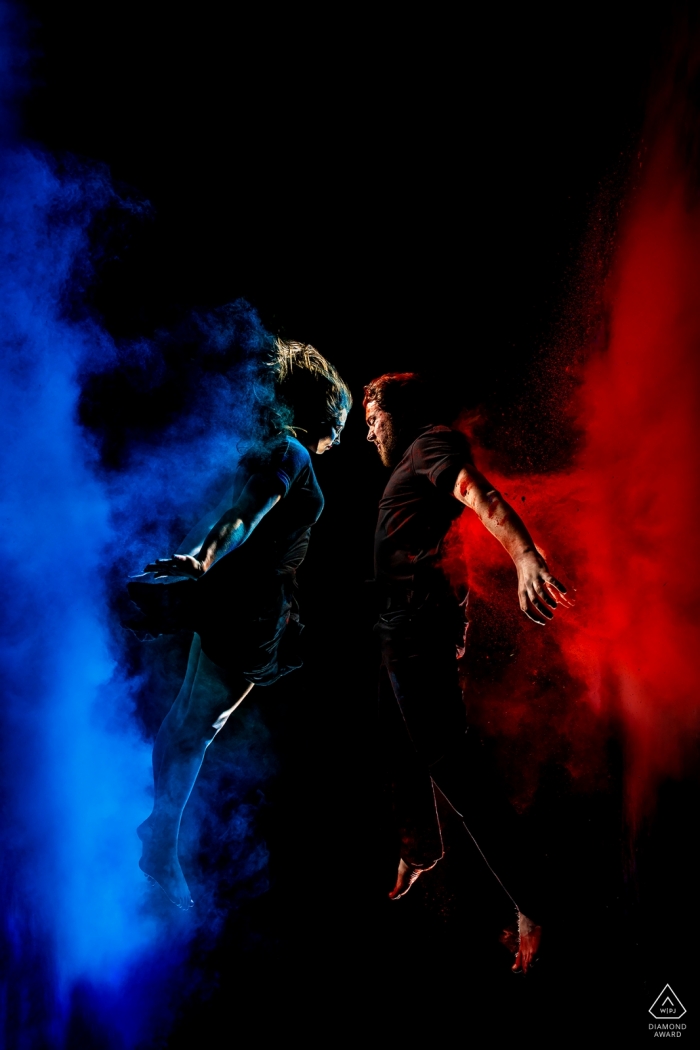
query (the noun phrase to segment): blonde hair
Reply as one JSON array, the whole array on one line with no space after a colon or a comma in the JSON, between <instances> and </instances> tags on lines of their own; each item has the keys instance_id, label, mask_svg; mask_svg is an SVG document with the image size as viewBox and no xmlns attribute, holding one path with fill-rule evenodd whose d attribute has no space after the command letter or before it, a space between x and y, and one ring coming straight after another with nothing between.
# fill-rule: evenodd
<instances>
[{"instance_id":1,"label":"blonde hair","mask_svg":"<svg viewBox=\"0 0 700 1050\"><path fill-rule=\"evenodd\" d=\"M271 362L278 398L287 410L287 418L282 421L283 428L292 432L301 431L307 432L325 423L333 422L344 409L348 413L352 405L352 396L348 387L332 364L313 345L276 338Z\"/></svg>"}]
</instances>

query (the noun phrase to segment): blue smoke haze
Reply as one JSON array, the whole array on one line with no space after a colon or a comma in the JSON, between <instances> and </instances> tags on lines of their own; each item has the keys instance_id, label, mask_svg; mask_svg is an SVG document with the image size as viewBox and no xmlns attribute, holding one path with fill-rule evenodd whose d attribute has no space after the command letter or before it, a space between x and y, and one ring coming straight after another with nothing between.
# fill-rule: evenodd
<instances>
[{"instance_id":1,"label":"blue smoke haze","mask_svg":"<svg viewBox=\"0 0 700 1050\"><path fill-rule=\"evenodd\" d=\"M156 339L119 347L93 318L65 306L75 299L75 275L85 281L91 221L100 210L118 203L105 170L53 159L39 148L18 142L9 99L22 85L24 56L14 8L0 3L0 195L2 201L0 227L0 479L3 558L0 651L2 666L2 813L0 881L4 911L0 948L6 981L0 1002L7 1047L88 1045L98 1031L101 1046L130 1047L165 1033L192 937L215 936L225 915L215 893L219 867L233 870L242 895L265 891L267 852L255 829L261 796L253 793L274 771L266 730L254 709L245 712L220 749L212 748L183 824L183 862L192 879L199 905L189 916L178 912L148 888L137 866L140 846L133 830L151 809L150 742L135 714L145 706L161 719L173 697L171 680L154 672L128 676L126 636L110 612L110 590L152 557L168 554L211 502L223 492L235 466L239 436L245 430L257 374L256 354L270 341L251 308L236 303L223 318L195 322L210 354L236 343L240 354L234 368L204 376L188 407L163 430L128 442L119 472L101 467L97 443L77 422L81 391L91 377L130 367L143 384L158 384L165 368L164 348ZM225 798L225 821L210 831L222 812L211 810L211 792ZM217 841L216 852L198 856L208 840Z\"/></svg>"}]
</instances>

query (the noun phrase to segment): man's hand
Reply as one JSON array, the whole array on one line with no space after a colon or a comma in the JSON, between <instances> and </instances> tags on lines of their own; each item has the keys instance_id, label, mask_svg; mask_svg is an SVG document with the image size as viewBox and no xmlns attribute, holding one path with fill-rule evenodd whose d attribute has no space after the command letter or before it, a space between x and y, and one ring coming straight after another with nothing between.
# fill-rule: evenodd
<instances>
[{"instance_id":1,"label":"man's hand","mask_svg":"<svg viewBox=\"0 0 700 1050\"><path fill-rule=\"evenodd\" d=\"M471 464L464 466L457 477L453 492L454 497L475 512L483 524L499 541L511 557L517 569L519 602L521 610L534 622L543 625L553 617L553 610L559 605L570 606L574 604L566 597L566 588L549 573L545 560L537 551L528 530L516 512L487 479Z\"/></svg>"},{"instance_id":2,"label":"man's hand","mask_svg":"<svg viewBox=\"0 0 700 1050\"><path fill-rule=\"evenodd\" d=\"M170 576L180 577L185 576L196 579L203 575L205 570L201 562L189 555L176 554L169 558L159 559L147 565L144 571L156 573L156 580Z\"/></svg>"},{"instance_id":3,"label":"man's hand","mask_svg":"<svg viewBox=\"0 0 700 1050\"><path fill-rule=\"evenodd\" d=\"M536 550L528 550L514 557L518 578L518 590L520 609L534 622L543 625L553 617L554 611L559 604L570 607L573 603L566 597L566 588L549 573L545 560Z\"/></svg>"}]
</instances>

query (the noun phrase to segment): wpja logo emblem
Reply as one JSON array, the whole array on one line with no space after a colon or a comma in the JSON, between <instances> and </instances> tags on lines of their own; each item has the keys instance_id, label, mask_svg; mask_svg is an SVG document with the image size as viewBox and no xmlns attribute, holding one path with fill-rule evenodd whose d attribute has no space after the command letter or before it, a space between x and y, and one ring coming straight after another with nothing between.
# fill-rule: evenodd
<instances>
[{"instance_id":1,"label":"wpja logo emblem","mask_svg":"<svg viewBox=\"0 0 700 1050\"><path fill-rule=\"evenodd\" d=\"M650 1015L658 1020L680 1019L687 1011L671 988L667 983L664 988L652 1005L649 1010Z\"/></svg>"}]
</instances>

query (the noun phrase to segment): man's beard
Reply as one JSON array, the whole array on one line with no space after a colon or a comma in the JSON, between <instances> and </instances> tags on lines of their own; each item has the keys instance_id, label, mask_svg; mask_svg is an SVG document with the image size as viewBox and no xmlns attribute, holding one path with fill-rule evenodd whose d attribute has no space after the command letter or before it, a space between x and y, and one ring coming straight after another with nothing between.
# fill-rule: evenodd
<instances>
[{"instance_id":1,"label":"man's beard","mask_svg":"<svg viewBox=\"0 0 700 1050\"><path fill-rule=\"evenodd\" d=\"M377 447L382 464L386 467L393 468L399 461L404 448L405 443L402 439L403 436L401 432L395 425L392 417L387 416L382 433L381 446Z\"/></svg>"}]
</instances>

